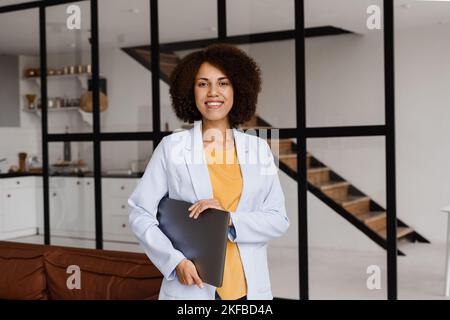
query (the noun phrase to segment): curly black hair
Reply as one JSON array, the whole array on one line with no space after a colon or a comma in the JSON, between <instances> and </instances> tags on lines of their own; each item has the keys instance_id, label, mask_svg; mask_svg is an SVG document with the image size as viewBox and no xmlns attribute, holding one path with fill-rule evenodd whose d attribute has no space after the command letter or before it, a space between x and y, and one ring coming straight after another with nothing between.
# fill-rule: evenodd
<instances>
[{"instance_id":1,"label":"curly black hair","mask_svg":"<svg viewBox=\"0 0 450 320\"><path fill-rule=\"evenodd\" d=\"M230 126L233 128L250 120L255 115L258 94L261 90L261 72L260 68L256 62L242 50L237 47L230 44L220 43L216 43L208 46L201 50L190 53L181 60L171 74L170 79L170 94L173 108L177 117L183 121L191 123L197 120L201 120L202 116L196 106L194 90L195 82L195 78L201 65L205 62L209 63L222 71L230 80L234 90L233 105L228 115Z\"/></svg>"}]
</instances>

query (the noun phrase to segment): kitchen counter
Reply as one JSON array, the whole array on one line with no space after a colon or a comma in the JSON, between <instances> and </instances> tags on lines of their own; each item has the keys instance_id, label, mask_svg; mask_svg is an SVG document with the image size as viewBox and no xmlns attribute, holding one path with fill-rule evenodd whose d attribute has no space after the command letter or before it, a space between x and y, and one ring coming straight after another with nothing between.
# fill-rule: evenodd
<instances>
[{"instance_id":1,"label":"kitchen counter","mask_svg":"<svg viewBox=\"0 0 450 320\"><path fill-rule=\"evenodd\" d=\"M49 177L94 177L94 176L93 172L79 173L62 173L57 172L50 174ZM102 178L140 178L143 176L143 172L138 173L126 174L110 174L102 172ZM38 173L31 173L28 172L24 173L0 173L0 179L5 178L25 177L30 176L42 176L42 174Z\"/></svg>"},{"instance_id":2,"label":"kitchen counter","mask_svg":"<svg viewBox=\"0 0 450 320\"><path fill-rule=\"evenodd\" d=\"M42 176L42 174L38 173L32 173L28 172L22 173L16 172L18 173L0 173L0 179L3 178L11 178L18 177L35 176Z\"/></svg>"}]
</instances>

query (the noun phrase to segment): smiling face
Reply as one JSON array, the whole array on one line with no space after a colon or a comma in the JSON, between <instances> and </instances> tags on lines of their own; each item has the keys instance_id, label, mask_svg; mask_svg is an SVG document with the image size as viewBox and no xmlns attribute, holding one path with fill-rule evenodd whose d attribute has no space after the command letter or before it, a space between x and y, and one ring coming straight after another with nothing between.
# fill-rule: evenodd
<instances>
[{"instance_id":1,"label":"smiling face","mask_svg":"<svg viewBox=\"0 0 450 320\"><path fill-rule=\"evenodd\" d=\"M229 112L233 105L233 88L231 82L221 70L206 62L205 61L200 67L196 76L195 83L195 99L197 107L203 118L209 121L218 121L222 120L227 121Z\"/></svg>"}]
</instances>

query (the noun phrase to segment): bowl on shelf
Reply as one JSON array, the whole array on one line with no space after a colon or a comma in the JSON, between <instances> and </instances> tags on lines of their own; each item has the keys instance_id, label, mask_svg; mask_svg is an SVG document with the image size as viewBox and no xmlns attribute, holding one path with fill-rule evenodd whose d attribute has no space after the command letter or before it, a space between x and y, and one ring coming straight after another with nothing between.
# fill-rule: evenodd
<instances>
[{"instance_id":1,"label":"bowl on shelf","mask_svg":"<svg viewBox=\"0 0 450 320\"><path fill-rule=\"evenodd\" d=\"M39 74L39 69L35 68L29 68L25 70L25 77L29 78L30 77L37 77Z\"/></svg>"}]
</instances>

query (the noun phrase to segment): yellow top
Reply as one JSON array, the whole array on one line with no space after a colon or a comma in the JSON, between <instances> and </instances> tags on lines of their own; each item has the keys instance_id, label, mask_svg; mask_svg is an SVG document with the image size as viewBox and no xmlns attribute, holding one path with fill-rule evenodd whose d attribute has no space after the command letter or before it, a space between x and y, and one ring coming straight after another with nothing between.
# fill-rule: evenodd
<instances>
[{"instance_id":1,"label":"yellow top","mask_svg":"<svg viewBox=\"0 0 450 320\"><path fill-rule=\"evenodd\" d=\"M240 166L237 158L235 146L231 149L227 150L209 150L205 153L214 196L226 211L234 212L237 208L242 190L242 178L240 170ZM223 282L222 287L217 288L217 292L223 300L233 300L241 298L247 294L247 285L244 271L237 244L228 240L227 244Z\"/></svg>"}]
</instances>

